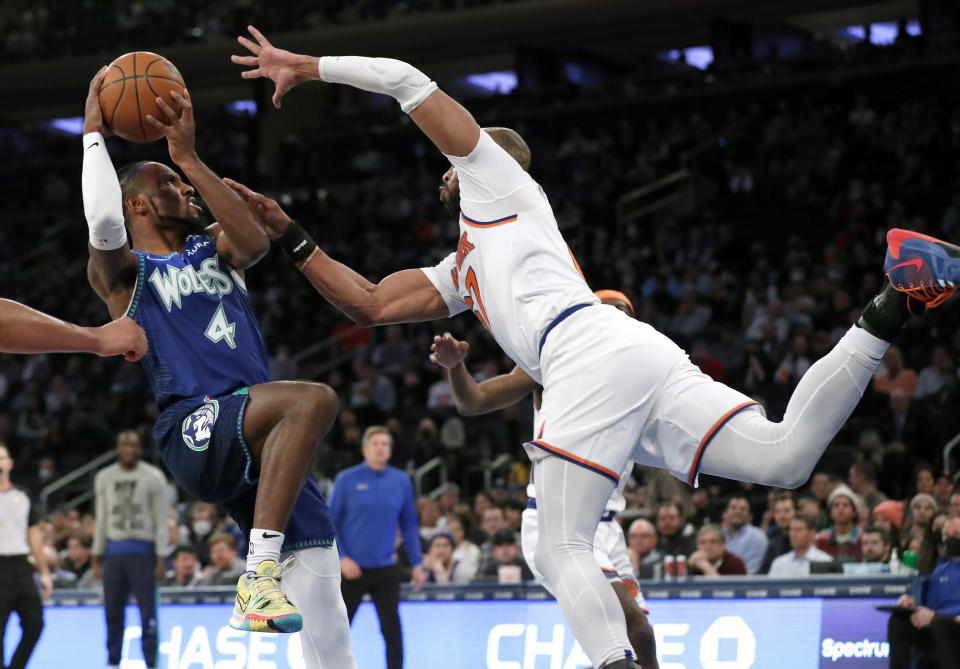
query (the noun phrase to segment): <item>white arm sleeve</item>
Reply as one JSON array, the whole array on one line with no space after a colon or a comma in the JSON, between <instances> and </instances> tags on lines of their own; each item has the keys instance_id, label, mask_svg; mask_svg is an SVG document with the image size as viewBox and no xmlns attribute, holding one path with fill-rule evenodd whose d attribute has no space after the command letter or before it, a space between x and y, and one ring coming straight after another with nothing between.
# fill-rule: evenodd
<instances>
[{"instance_id":1,"label":"white arm sleeve","mask_svg":"<svg viewBox=\"0 0 960 669\"><path fill-rule=\"evenodd\" d=\"M456 268L456 252L452 252L439 263L432 267L425 267L421 269L443 298L447 306L451 317L465 311L468 307L459 292L453 278L453 273Z\"/></svg>"},{"instance_id":2,"label":"white arm sleeve","mask_svg":"<svg viewBox=\"0 0 960 669\"><path fill-rule=\"evenodd\" d=\"M466 215L484 221L491 220L525 211L537 210L549 203L540 187L512 156L501 147L485 132L480 132L477 146L466 156L446 156L452 165L456 167L460 188L461 208Z\"/></svg>"},{"instance_id":3,"label":"white arm sleeve","mask_svg":"<svg viewBox=\"0 0 960 669\"><path fill-rule=\"evenodd\" d=\"M122 196L120 185L101 133L92 132L84 135L82 139L84 152L82 174L82 190L84 210L90 233L89 240L92 247L101 250L113 250L123 247L127 240L124 224Z\"/></svg>"},{"instance_id":4,"label":"white arm sleeve","mask_svg":"<svg viewBox=\"0 0 960 669\"><path fill-rule=\"evenodd\" d=\"M402 61L385 58L372 58L356 56L326 56L319 58L318 74L321 80L331 83L345 84L371 92L388 95L396 99L406 114L417 108L432 93L437 90L437 84L416 68Z\"/></svg>"}]
</instances>

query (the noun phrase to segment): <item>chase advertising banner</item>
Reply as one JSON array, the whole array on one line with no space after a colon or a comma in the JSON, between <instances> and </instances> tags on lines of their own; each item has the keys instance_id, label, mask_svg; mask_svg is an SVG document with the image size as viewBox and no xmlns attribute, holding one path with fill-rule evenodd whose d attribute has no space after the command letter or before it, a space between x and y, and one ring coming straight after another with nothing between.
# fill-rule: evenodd
<instances>
[{"instance_id":1,"label":"chase advertising banner","mask_svg":"<svg viewBox=\"0 0 960 669\"><path fill-rule=\"evenodd\" d=\"M661 669L744 669L753 668L801 669L836 668L878 669L887 667L886 616L875 611L874 606L890 599L783 599L671 600L650 602ZM554 601L453 601L449 602L404 602L401 606L407 667L414 669L451 668L474 669L586 669L590 665L564 622ZM231 612L231 605L162 605L159 618L161 638L159 667L167 669L303 669L299 635L254 634L233 630L226 624ZM30 665L35 669L102 669L106 664L103 609L90 606L45 608L46 625ZM384 646L372 604L364 603L354 621L352 638L359 669L384 669ZM128 607L122 669L144 669L139 642L139 617L135 606ZM20 635L15 616L7 630L4 645L8 660Z\"/></svg>"}]
</instances>

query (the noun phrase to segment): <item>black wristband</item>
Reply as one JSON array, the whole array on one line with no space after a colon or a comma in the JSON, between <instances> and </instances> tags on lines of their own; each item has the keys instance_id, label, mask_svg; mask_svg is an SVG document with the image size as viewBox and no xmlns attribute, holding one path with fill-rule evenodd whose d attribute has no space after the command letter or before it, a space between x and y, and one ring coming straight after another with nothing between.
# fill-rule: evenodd
<instances>
[{"instance_id":1,"label":"black wristband","mask_svg":"<svg viewBox=\"0 0 960 669\"><path fill-rule=\"evenodd\" d=\"M318 246L314 239L294 220L291 220L287 228L281 237L276 242L294 262L298 267L311 257L315 252Z\"/></svg>"}]
</instances>

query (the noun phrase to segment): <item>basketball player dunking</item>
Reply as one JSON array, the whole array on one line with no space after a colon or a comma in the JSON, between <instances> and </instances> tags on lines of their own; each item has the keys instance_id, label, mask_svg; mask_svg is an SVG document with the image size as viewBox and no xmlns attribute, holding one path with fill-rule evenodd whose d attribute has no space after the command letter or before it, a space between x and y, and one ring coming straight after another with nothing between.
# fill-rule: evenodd
<instances>
[{"instance_id":1,"label":"basketball player dunking","mask_svg":"<svg viewBox=\"0 0 960 669\"><path fill-rule=\"evenodd\" d=\"M326 386L304 382L269 382L266 348L247 295L242 273L269 250L269 240L248 206L199 159L194 149L195 131L190 94L172 95L181 108L178 114L160 100L166 119L146 118L166 136L170 156L200 192L218 222L206 225L192 196L195 190L168 166L151 162L131 164L115 173L103 139L107 131L102 121L97 94L104 73L102 69L91 82L85 110L83 172L84 209L90 230L88 277L114 318L126 314L145 329L152 345L143 362L161 412L153 431L166 465L189 495L218 505L250 534L247 571L240 577L232 627L260 632L294 632L304 627L303 646L307 666L355 667L349 642L349 627L339 585L339 562L330 513L311 474L315 443L329 427L337 411L337 396ZM280 554L295 551L297 559L280 565Z\"/></svg>"},{"instance_id":2,"label":"basketball player dunking","mask_svg":"<svg viewBox=\"0 0 960 669\"><path fill-rule=\"evenodd\" d=\"M349 56L316 58L279 50L251 27L254 40L239 38L253 55L233 56L234 62L251 67L243 77L268 77L276 83L275 106L293 86L311 79L344 84L394 97L411 119L450 160L441 197L460 206L458 248L436 266L397 272L376 285L329 257L272 201L231 182L275 235L297 240L308 252L299 265L310 282L328 300L360 324L423 321L472 311L511 359L544 389L539 438L525 444L533 457L539 534L534 565L551 587L574 634L595 668L637 669L621 606L595 562L592 542L605 505L628 461L662 468L695 486L698 472L779 487L796 487L805 482L826 446L855 407L889 345L909 316L908 306L936 305L951 295L960 279L960 248L909 231L890 231L886 270L889 281L832 351L815 363L801 379L779 424L768 420L756 401L702 374L678 346L650 326L600 304L575 267L544 192L514 157L527 146L515 132L500 128L482 130L470 114L417 69L398 60Z\"/></svg>"}]
</instances>

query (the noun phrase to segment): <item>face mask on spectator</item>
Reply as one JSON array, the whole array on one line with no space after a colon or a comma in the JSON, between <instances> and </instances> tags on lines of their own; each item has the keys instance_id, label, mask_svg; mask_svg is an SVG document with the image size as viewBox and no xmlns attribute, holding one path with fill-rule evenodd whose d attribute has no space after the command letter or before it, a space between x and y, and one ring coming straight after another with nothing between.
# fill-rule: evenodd
<instances>
[{"instance_id":1,"label":"face mask on spectator","mask_svg":"<svg viewBox=\"0 0 960 669\"><path fill-rule=\"evenodd\" d=\"M960 537L949 537L944 542L945 555L949 559L960 557Z\"/></svg>"},{"instance_id":2,"label":"face mask on spectator","mask_svg":"<svg viewBox=\"0 0 960 669\"><path fill-rule=\"evenodd\" d=\"M198 520L192 524L192 528L195 534L199 536L205 536L211 532L212 528L212 523L207 520Z\"/></svg>"}]
</instances>

